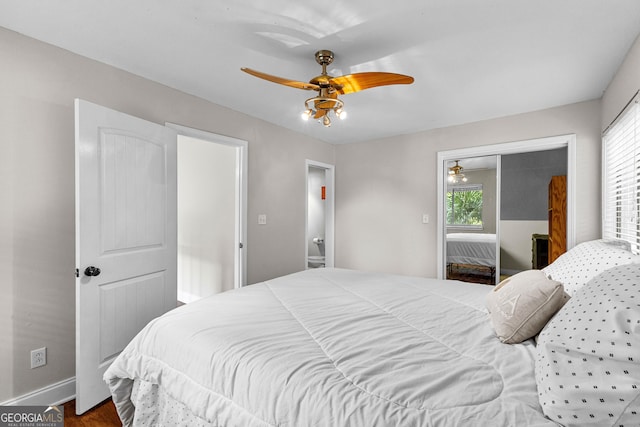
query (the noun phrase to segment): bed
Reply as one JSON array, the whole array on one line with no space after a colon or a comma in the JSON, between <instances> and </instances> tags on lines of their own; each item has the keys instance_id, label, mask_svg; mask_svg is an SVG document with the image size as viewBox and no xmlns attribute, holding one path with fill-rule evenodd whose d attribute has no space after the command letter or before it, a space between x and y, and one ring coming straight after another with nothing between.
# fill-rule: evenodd
<instances>
[{"instance_id":1,"label":"bed","mask_svg":"<svg viewBox=\"0 0 640 427\"><path fill-rule=\"evenodd\" d=\"M450 275L458 266L468 266L479 267L488 271L490 275L490 280L493 284L495 279L496 259L496 235L488 233L448 233L446 237L447 270Z\"/></svg>"},{"instance_id":2,"label":"bed","mask_svg":"<svg viewBox=\"0 0 640 427\"><path fill-rule=\"evenodd\" d=\"M545 413L537 384L535 360L540 357L533 339L512 345L501 343L489 320L485 300L495 287L459 282L327 268L308 270L216 295L178 308L150 322L123 351L104 374L123 425L252 426L553 426L559 424ZM560 267L551 271L558 276L567 273Z\"/></svg>"}]
</instances>

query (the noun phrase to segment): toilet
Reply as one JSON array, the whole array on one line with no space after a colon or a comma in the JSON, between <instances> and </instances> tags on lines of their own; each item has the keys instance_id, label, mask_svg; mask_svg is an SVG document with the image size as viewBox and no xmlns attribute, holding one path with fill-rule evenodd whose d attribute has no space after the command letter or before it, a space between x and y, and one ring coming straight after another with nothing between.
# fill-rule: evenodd
<instances>
[{"instance_id":1,"label":"toilet","mask_svg":"<svg viewBox=\"0 0 640 427\"><path fill-rule=\"evenodd\" d=\"M319 256L308 256L308 268L324 268L325 266L325 256L317 255Z\"/></svg>"}]
</instances>

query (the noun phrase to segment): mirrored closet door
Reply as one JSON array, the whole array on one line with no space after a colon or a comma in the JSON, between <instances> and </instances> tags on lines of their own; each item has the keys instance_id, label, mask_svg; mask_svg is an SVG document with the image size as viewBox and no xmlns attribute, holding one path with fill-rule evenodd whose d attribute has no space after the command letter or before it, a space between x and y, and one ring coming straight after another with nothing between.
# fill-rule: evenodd
<instances>
[{"instance_id":1,"label":"mirrored closet door","mask_svg":"<svg viewBox=\"0 0 640 427\"><path fill-rule=\"evenodd\" d=\"M555 230L563 245L562 251L570 249L575 243L575 204L574 200L575 170L575 134L546 138L439 152L438 159L438 277L478 283L495 284L505 277L525 270L543 268L550 261L549 248L549 232ZM557 219L550 206L552 193L559 197L564 213ZM551 180L564 182L562 191L550 191Z\"/></svg>"},{"instance_id":2,"label":"mirrored closet door","mask_svg":"<svg viewBox=\"0 0 640 427\"><path fill-rule=\"evenodd\" d=\"M499 155L471 157L446 161L444 170L446 186L445 199L445 212L446 278L477 283L492 284L496 283L496 274L499 270L499 246L497 238L498 176Z\"/></svg>"}]
</instances>

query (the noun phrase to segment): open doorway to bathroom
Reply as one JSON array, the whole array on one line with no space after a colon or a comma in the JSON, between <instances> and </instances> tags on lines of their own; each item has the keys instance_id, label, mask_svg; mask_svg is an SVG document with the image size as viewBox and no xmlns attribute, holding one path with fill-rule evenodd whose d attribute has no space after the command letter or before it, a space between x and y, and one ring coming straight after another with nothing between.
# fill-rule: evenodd
<instances>
[{"instance_id":1,"label":"open doorway to bathroom","mask_svg":"<svg viewBox=\"0 0 640 427\"><path fill-rule=\"evenodd\" d=\"M306 160L306 184L307 189L306 206L305 260L307 269L311 268L334 267L334 166L328 164Z\"/></svg>"}]
</instances>

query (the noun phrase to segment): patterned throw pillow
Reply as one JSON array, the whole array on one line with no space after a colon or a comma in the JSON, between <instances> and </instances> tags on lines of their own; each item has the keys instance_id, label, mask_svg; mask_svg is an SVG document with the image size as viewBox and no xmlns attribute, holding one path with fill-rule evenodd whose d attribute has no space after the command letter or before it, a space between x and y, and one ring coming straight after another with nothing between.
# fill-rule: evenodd
<instances>
[{"instance_id":1,"label":"patterned throw pillow","mask_svg":"<svg viewBox=\"0 0 640 427\"><path fill-rule=\"evenodd\" d=\"M549 278L561 282L564 286L565 292L572 296L579 289L592 278L604 271L615 266L633 263L640 263L640 256L634 254L628 250L628 243L618 240L595 240L579 244L559 257L551 264L542 270Z\"/></svg>"},{"instance_id":2,"label":"patterned throw pillow","mask_svg":"<svg viewBox=\"0 0 640 427\"><path fill-rule=\"evenodd\" d=\"M540 333L536 350L535 373L540 403L546 416L564 426L640 426L640 264L630 264L612 268L593 279L577 292Z\"/></svg>"},{"instance_id":3,"label":"patterned throw pillow","mask_svg":"<svg viewBox=\"0 0 640 427\"><path fill-rule=\"evenodd\" d=\"M539 333L549 320L565 303L568 298L564 291L561 283L548 279L541 270L527 270L519 273L504 280L487 295L486 304L492 325L498 337L502 342L512 344L521 342L534 336Z\"/></svg>"}]
</instances>

